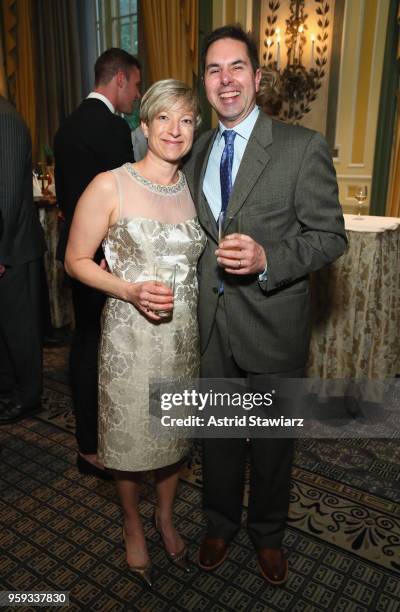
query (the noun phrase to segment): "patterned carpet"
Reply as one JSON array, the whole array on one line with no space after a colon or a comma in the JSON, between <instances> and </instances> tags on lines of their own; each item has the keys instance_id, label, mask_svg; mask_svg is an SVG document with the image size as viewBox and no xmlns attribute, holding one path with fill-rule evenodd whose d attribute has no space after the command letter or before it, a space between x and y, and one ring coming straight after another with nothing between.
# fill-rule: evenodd
<instances>
[{"instance_id":1,"label":"patterned carpet","mask_svg":"<svg viewBox=\"0 0 400 612\"><path fill-rule=\"evenodd\" d=\"M199 611L323 611L346 612L377 611L394 612L400 610L400 448L397 440L303 440L297 444L292 484L290 519L284 542L290 561L289 581L283 588L270 588L259 575L252 547L244 529L239 533L230 549L227 561L213 573L202 572L195 565L198 543L204 528L201 510L201 466L199 449L196 445L180 488L175 510L181 532L189 544L193 570L187 575L174 568L167 558L151 522L154 495L150 480L144 484L141 508L155 570L155 585L152 591L145 588L126 569L121 539L119 506L112 484L77 474L75 466L75 445L69 395L65 373L65 350L47 351L44 402L44 410L39 417L0 428L0 590L69 591L71 604L68 610Z\"/></svg>"}]
</instances>

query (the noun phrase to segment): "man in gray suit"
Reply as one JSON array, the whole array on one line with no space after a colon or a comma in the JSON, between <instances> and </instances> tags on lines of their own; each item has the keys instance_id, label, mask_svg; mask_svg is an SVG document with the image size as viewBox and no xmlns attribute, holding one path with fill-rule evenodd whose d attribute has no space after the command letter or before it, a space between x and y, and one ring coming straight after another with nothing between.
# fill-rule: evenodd
<instances>
[{"instance_id":1,"label":"man in gray suit","mask_svg":"<svg viewBox=\"0 0 400 612\"><path fill-rule=\"evenodd\" d=\"M30 415L40 409L42 381L42 347L40 297L42 267L41 262L45 247L43 234L34 205L32 193L32 174L31 141L27 127L13 106L0 95L0 424L13 422Z\"/></svg>"},{"instance_id":2,"label":"man in gray suit","mask_svg":"<svg viewBox=\"0 0 400 612\"><path fill-rule=\"evenodd\" d=\"M255 102L261 74L255 45L241 29L235 26L226 26L211 33L205 42L202 57L204 81L207 97L219 117L219 128L201 136L196 143L186 169L189 184L198 207L198 216L208 238L208 243L199 265L199 314L202 360L202 376L208 378L247 378L259 383L269 376L297 378L303 375L308 353L310 324L309 301L309 274L340 256L345 249L346 239L335 174L327 144L319 134L307 129L277 122L260 112ZM255 547L262 576L273 585L283 584L287 577L288 565L281 548L287 516L293 443L286 439L236 439L205 439L204 444L204 507L207 520L207 533L200 547L199 564L203 569L211 570L219 566L227 555L229 542L240 527L246 453L250 454L251 475L247 527ZM226 214L225 231L228 235L218 244L217 222L221 212Z\"/></svg>"}]
</instances>

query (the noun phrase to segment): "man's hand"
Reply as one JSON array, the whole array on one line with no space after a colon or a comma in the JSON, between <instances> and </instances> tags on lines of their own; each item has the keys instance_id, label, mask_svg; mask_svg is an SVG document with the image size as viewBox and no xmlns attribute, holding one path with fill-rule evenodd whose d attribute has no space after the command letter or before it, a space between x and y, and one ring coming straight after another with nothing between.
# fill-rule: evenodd
<instances>
[{"instance_id":1,"label":"man's hand","mask_svg":"<svg viewBox=\"0 0 400 612\"><path fill-rule=\"evenodd\" d=\"M217 261L220 266L224 268L227 273L239 275L260 274L265 270L267 260L264 248L250 237L246 235L234 233L224 237L216 251Z\"/></svg>"},{"instance_id":2,"label":"man's hand","mask_svg":"<svg viewBox=\"0 0 400 612\"><path fill-rule=\"evenodd\" d=\"M4 265L0 264L0 279L3 276L6 270L6 267Z\"/></svg>"},{"instance_id":3,"label":"man's hand","mask_svg":"<svg viewBox=\"0 0 400 612\"><path fill-rule=\"evenodd\" d=\"M107 262L105 258L102 258L99 264L99 265L101 269L106 271L110 273L110 270L108 266Z\"/></svg>"}]
</instances>

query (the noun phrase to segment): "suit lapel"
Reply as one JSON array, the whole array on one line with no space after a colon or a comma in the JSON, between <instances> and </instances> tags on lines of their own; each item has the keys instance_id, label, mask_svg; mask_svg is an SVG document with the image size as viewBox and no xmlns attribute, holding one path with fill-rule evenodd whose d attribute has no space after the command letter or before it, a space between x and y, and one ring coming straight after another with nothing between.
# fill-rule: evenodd
<instances>
[{"instance_id":1,"label":"suit lapel","mask_svg":"<svg viewBox=\"0 0 400 612\"><path fill-rule=\"evenodd\" d=\"M194 186L196 198L198 205L198 215L200 222L203 226L213 237L217 239L217 230L215 220L203 192L203 183L209 157L218 130L214 130L211 135L210 139L207 139L203 148L197 156L195 168Z\"/></svg>"},{"instance_id":2,"label":"suit lapel","mask_svg":"<svg viewBox=\"0 0 400 612\"><path fill-rule=\"evenodd\" d=\"M261 110L259 116L256 122L242 158L230 198L228 206L228 216L233 217L238 214L247 197L270 160L271 156L266 149L273 141L272 134L272 121Z\"/></svg>"},{"instance_id":3,"label":"suit lapel","mask_svg":"<svg viewBox=\"0 0 400 612\"><path fill-rule=\"evenodd\" d=\"M269 162L271 157L267 150L268 146L272 143L272 120L261 111L256 122L242 158L228 205L228 218L232 218L238 214L253 187ZM197 154L194 173L194 193L196 197L199 219L204 228L217 240L218 238L215 220L203 193L203 183L209 157L217 132L217 128L205 142L203 147Z\"/></svg>"}]
</instances>

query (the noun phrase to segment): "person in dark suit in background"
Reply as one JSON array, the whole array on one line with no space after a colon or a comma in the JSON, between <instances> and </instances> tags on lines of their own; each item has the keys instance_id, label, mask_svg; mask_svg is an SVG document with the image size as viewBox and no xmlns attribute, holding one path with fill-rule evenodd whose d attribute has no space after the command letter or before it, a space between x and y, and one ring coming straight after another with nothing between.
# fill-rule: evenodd
<instances>
[{"instance_id":1,"label":"person in dark suit in background","mask_svg":"<svg viewBox=\"0 0 400 612\"><path fill-rule=\"evenodd\" d=\"M131 114L134 102L140 98L140 65L137 59L122 49L110 48L97 59L95 66L95 89L63 123L56 134L54 143L56 188L58 201L64 216L58 248L58 258L63 261L70 228L77 201L87 186L97 174L119 167L124 163L134 161L130 130L126 121L114 112ZM106 477L103 467L97 458L97 360L100 331L100 319L105 299L104 294L71 279L75 324L75 328L70 357L70 377L75 418L78 449L77 465L80 472ZM94 257L98 264L104 256L100 248Z\"/></svg>"},{"instance_id":2,"label":"person in dark suit in background","mask_svg":"<svg viewBox=\"0 0 400 612\"><path fill-rule=\"evenodd\" d=\"M267 383L269 376L297 378L303 375L308 353L310 323L309 274L339 257L345 249L346 239L335 174L330 153L325 140L314 131L272 120L255 105L261 75L256 46L240 27L226 26L211 33L204 42L202 64L206 94L219 119L218 128L201 136L195 144L185 170L201 223L207 234L208 242L199 264L199 315L201 350L201 373L203 378L246 378L257 385ZM255 546L262 575L272 585L282 584L287 578L288 565L281 548L287 516L293 444L292 440L254 438L247 444L245 439L210 439L204 439L204 505L207 521L207 533L200 547L199 562L202 569L213 570L225 560L230 542L240 527L243 496L245 459L248 446L251 464L250 489L247 525L249 534ZM217 219L226 211L225 231L228 235L218 244ZM240 231L237 230L239 215L242 221Z\"/></svg>"},{"instance_id":3,"label":"person in dark suit in background","mask_svg":"<svg viewBox=\"0 0 400 612\"><path fill-rule=\"evenodd\" d=\"M32 151L29 131L23 120L12 105L0 95L0 424L14 422L40 411L42 384L42 339L40 299L41 289L42 258L45 250L44 236L33 201L32 186Z\"/></svg>"}]
</instances>

